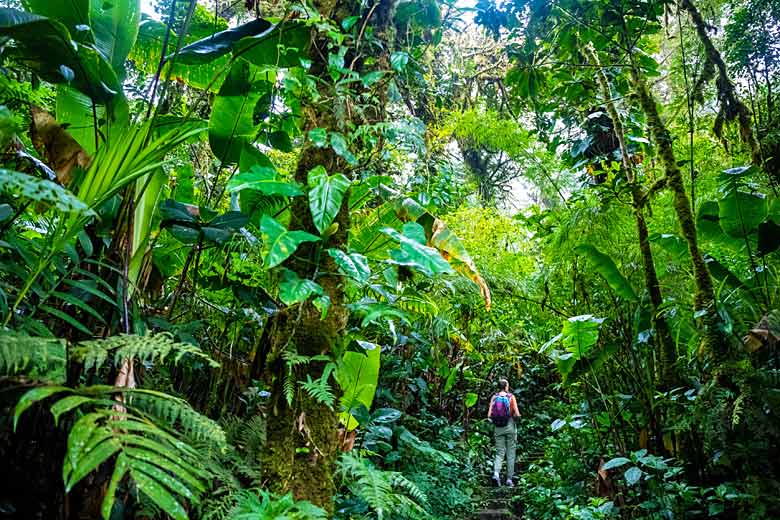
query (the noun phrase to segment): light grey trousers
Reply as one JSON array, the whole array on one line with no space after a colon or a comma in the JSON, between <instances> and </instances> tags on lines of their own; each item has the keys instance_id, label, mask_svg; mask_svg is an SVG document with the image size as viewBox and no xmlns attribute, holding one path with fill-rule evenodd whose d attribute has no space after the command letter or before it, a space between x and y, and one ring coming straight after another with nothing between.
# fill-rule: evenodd
<instances>
[{"instance_id":1,"label":"light grey trousers","mask_svg":"<svg viewBox=\"0 0 780 520\"><path fill-rule=\"evenodd\" d=\"M510 418L510 422L505 426L495 428L494 436L496 448L496 452L494 462L494 475L499 477L505 457L507 462L507 479L510 480L514 477L516 450L516 442L517 432L513 421Z\"/></svg>"}]
</instances>

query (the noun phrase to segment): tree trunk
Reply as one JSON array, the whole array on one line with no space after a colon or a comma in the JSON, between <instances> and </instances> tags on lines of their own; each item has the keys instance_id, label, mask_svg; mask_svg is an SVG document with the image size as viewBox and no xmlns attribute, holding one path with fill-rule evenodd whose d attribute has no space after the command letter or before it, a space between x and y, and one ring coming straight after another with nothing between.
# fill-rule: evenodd
<instances>
[{"instance_id":1,"label":"tree trunk","mask_svg":"<svg viewBox=\"0 0 780 520\"><path fill-rule=\"evenodd\" d=\"M646 202L646 197L636 178L633 166L628 153L623 124L612 97L611 90L608 79L600 65L600 61L593 47L590 45L585 48L585 53L591 63L596 66L596 74L604 99L605 106L612 122L613 130L620 146L623 167L628 181L631 186L632 200L643 267L646 287L648 291L651 305L652 321L659 350L660 367L658 371L658 377L661 389L668 390L680 382L675 368L676 352L668 324L662 312L663 299L651 249L647 224L643 212Z\"/></svg>"},{"instance_id":2,"label":"tree trunk","mask_svg":"<svg viewBox=\"0 0 780 520\"><path fill-rule=\"evenodd\" d=\"M339 452L337 402L333 409L318 401L300 388L297 382L309 376L313 380L320 378L327 363L318 361L292 367L292 379L295 389L292 403L288 404L284 390L284 382L289 367L282 354L286 351L309 357L320 355L334 356L340 349L348 318L343 281L331 256L321 253L322 244L303 244L284 265L300 277L316 280L332 303L325 317L309 302L285 310L274 316L268 327L267 343L263 347L259 369L272 388L272 408L269 412L266 445L262 460L265 484L273 491L281 493L292 492L296 499L307 500L325 509L332 515L336 485L334 481L335 463ZM395 3L389 0L381 0L362 14L357 0L321 0L312 2L320 14L340 26L346 18L363 14L357 24L373 25L375 37L384 37L392 19L391 10ZM320 164L332 175L337 172L349 173L349 166L329 147L319 148L307 143L301 152L295 174L295 180L305 186L309 171ZM301 108L305 118L304 134L315 127L346 133L350 121L339 120L333 101L304 104ZM317 77L322 99L332 99L333 93L327 86L333 82L328 73L328 38L315 32L309 57L312 63L309 73ZM348 202L350 198L346 195L334 222L339 228L328 238L327 247L346 250L350 220ZM290 229L319 234L313 222L306 197L298 197L292 203ZM351 121L356 125L381 121L384 116L384 106L377 106L363 114L371 121ZM389 71L388 56L379 56L377 66ZM383 93L374 91L378 104L382 105ZM348 54L346 64L350 63L357 54Z\"/></svg>"},{"instance_id":3,"label":"tree trunk","mask_svg":"<svg viewBox=\"0 0 780 520\"><path fill-rule=\"evenodd\" d=\"M760 148L751 126L749 111L736 94L735 88L729 77L726 66L719 52L713 43L707 32L707 25L692 0L681 0L681 5L688 13L694 25L698 36L704 47L707 61L716 67L718 77L716 81L719 100L722 106L721 111L728 121L737 119L740 130L740 135L743 142L749 147L753 164L760 168L762 161Z\"/></svg>"},{"instance_id":4,"label":"tree trunk","mask_svg":"<svg viewBox=\"0 0 780 520\"><path fill-rule=\"evenodd\" d=\"M705 261L698 245L696 226L689 198L685 189L683 178L674 154L671 135L659 115L654 97L649 91L646 84L634 67L632 67L631 78L642 109L647 118L647 123L655 142L661 162L664 168L667 185L673 193L675 209L683 237L687 243L692 263L696 290L694 298L694 309L700 324L704 328L700 352L716 362L725 359L729 353L726 339L720 327L720 320L717 313L713 283Z\"/></svg>"}]
</instances>

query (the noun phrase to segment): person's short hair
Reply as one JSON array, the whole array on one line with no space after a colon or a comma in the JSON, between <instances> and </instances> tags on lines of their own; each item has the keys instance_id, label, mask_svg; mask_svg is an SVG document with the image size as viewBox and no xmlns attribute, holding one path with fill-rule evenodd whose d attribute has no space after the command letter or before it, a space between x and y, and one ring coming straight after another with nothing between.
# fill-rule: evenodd
<instances>
[{"instance_id":1,"label":"person's short hair","mask_svg":"<svg viewBox=\"0 0 780 520\"><path fill-rule=\"evenodd\" d=\"M509 383L507 379L502 377L498 379L497 383L500 390L508 389L509 385Z\"/></svg>"}]
</instances>

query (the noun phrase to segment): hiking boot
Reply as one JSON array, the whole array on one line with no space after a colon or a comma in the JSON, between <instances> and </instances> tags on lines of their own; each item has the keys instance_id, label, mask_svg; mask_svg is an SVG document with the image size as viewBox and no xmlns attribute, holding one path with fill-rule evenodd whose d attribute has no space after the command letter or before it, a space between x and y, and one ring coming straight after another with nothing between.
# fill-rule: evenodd
<instances>
[{"instance_id":1,"label":"hiking boot","mask_svg":"<svg viewBox=\"0 0 780 520\"><path fill-rule=\"evenodd\" d=\"M512 479L507 479L506 484L506 486L510 487L514 487L514 483L513 483Z\"/></svg>"},{"instance_id":2,"label":"hiking boot","mask_svg":"<svg viewBox=\"0 0 780 520\"><path fill-rule=\"evenodd\" d=\"M494 475L492 478L492 481L495 487L501 487L501 484L500 479L498 476Z\"/></svg>"}]
</instances>

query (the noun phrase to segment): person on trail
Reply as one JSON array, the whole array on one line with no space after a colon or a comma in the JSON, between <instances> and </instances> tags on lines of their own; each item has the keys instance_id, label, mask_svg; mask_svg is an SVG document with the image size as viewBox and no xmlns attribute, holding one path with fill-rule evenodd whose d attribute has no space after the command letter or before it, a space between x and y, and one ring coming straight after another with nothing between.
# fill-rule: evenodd
<instances>
[{"instance_id":1,"label":"person on trail","mask_svg":"<svg viewBox=\"0 0 780 520\"><path fill-rule=\"evenodd\" d=\"M506 486L514 487L513 479L515 466L516 448L516 438L517 432L514 420L520 416L515 396L510 392L508 379L500 378L498 382L499 391L492 396L488 412L488 417L495 426L494 436L496 448L494 467L493 481L496 486L501 486L500 473L505 456L507 461L507 475Z\"/></svg>"}]
</instances>

